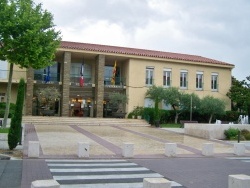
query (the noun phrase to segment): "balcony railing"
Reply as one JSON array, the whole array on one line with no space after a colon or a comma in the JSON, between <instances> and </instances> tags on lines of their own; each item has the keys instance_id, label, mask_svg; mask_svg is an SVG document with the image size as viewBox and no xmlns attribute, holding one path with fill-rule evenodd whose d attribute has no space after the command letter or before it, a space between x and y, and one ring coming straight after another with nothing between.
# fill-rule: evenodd
<instances>
[{"instance_id":1,"label":"balcony railing","mask_svg":"<svg viewBox=\"0 0 250 188\"><path fill-rule=\"evenodd\" d=\"M47 74L43 74L35 73L34 76L34 80L38 82L38 83L42 82L40 83L59 83L60 81L60 74L54 74L52 73L48 76Z\"/></svg>"},{"instance_id":2,"label":"balcony railing","mask_svg":"<svg viewBox=\"0 0 250 188\"><path fill-rule=\"evenodd\" d=\"M125 78L123 77L115 77L115 80L112 84L112 77L105 77L104 80L104 86L106 87L115 88L122 87L126 85Z\"/></svg>"},{"instance_id":3,"label":"balcony railing","mask_svg":"<svg viewBox=\"0 0 250 188\"><path fill-rule=\"evenodd\" d=\"M80 76L78 75L71 74L70 77L70 85L73 86L80 86ZM86 86L92 86L92 79L88 77L84 77L83 80L83 85Z\"/></svg>"}]
</instances>

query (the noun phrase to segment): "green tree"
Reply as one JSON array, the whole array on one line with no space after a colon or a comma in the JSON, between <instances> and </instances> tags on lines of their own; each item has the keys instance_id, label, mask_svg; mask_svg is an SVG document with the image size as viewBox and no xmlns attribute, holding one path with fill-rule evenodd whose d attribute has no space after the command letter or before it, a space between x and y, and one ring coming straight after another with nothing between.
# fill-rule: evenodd
<instances>
[{"instance_id":1,"label":"green tree","mask_svg":"<svg viewBox=\"0 0 250 188\"><path fill-rule=\"evenodd\" d=\"M167 105L171 105L171 106L175 112L176 116L175 114L175 123L177 123L179 114L181 113L180 109L181 103L180 103L183 93L179 92L178 88L174 87L170 87L166 89L164 93L164 103Z\"/></svg>"},{"instance_id":2,"label":"green tree","mask_svg":"<svg viewBox=\"0 0 250 188\"><path fill-rule=\"evenodd\" d=\"M155 112L154 116L155 116L154 118L156 122L155 121L156 126L159 126L160 117L159 112L159 103L164 99L164 95L165 89L163 87L159 86L156 86L154 85L148 89L146 93L146 97L148 97L153 100L155 104L154 109L154 114Z\"/></svg>"},{"instance_id":3,"label":"green tree","mask_svg":"<svg viewBox=\"0 0 250 188\"><path fill-rule=\"evenodd\" d=\"M179 114L183 112L189 112L190 114L190 122L192 119L192 113L198 111L199 111L200 105L200 98L198 97L199 96L193 93L192 94L182 93L181 93L180 97Z\"/></svg>"},{"instance_id":4,"label":"green tree","mask_svg":"<svg viewBox=\"0 0 250 188\"><path fill-rule=\"evenodd\" d=\"M202 99L201 100L200 108L199 109L201 114L205 114L209 115L209 123L211 123L212 119L215 115L223 115L225 112L225 102L223 100L216 98L215 98L212 96L207 96Z\"/></svg>"},{"instance_id":5,"label":"green tree","mask_svg":"<svg viewBox=\"0 0 250 188\"><path fill-rule=\"evenodd\" d=\"M113 108L116 108L117 109L117 113L118 112L124 113L125 111L125 106L128 101L128 99L127 95L122 93L114 92L115 93L111 93L109 96L110 102L112 104Z\"/></svg>"},{"instance_id":6,"label":"green tree","mask_svg":"<svg viewBox=\"0 0 250 188\"><path fill-rule=\"evenodd\" d=\"M249 116L250 114L250 86L248 82L250 81L250 77L245 78L248 80L238 81L236 78L232 77L232 85L227 95L231 100L232 104L232 109L236 111L244 112L248 113Z\"/></svg>"},{"instance_id":7,"label":"green tree","mask_svg":"<svg viewBox=\"0 0 250 188\"><path fill-rule=\"evenodd\" d=\"M32 0L1 0L0 3L0 60L7 60L10 64L8 85L7 88L7 95L6 108L3 126L6 127L7 117L8 117L9 109L10 98L13 69L14 64L15 64L22 68L27 68L31 67L35 69L40 69L53 64L52 61L57 48L59 46L61 38L59 32L54 30L53 18L52 14L47 11L42 9L42 5L40 4L36 5Z\"/></svg>"},{"instance_id":8,"label":"green tree","mask_svg":"<svg viewBox=\"0 0 250 188\"><path fill-rule=\"evenodd\" d=\"M24 99L25 89L25 83L24 79L20 79L20 81L18 87L18 93L16 102L16 106L14 114L14 116L11 120L11 124L10 129L8 135L8 141L9 149L12 150L17 147L18 141L20 144L21 140L21 130L22 116Z\"/></svg>"}]
</instances>

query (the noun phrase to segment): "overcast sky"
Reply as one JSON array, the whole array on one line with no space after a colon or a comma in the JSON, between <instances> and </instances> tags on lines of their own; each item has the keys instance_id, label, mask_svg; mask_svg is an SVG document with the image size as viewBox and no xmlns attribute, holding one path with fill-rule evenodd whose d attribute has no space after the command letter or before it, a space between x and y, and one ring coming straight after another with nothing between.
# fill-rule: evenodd
<instances>
[{"instance_id":1,"label":"overcast sky","mask_svg":"<svg viewBox=\"0 0 250 188\"><path fill-rule=\"evenodd\" d=\"M34 2L43 4L43 8L51 12L54 16L54 21L56 28L61 31L63 41L70 41L110 45L138 48L197 55L230 63L236 65L232 73L238 80L242 80L250 75L250 0L34 0Z\"/></svg>"}]
</instances>

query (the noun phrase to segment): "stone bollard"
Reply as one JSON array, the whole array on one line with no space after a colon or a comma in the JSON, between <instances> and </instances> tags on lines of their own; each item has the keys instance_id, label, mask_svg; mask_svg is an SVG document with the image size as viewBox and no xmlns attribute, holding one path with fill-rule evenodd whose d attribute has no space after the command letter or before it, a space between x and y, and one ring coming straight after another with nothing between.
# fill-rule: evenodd
<instances>
[{"instance_id":1,"label":"stone bollard","mask_svg":"<svg viewBox=\"0 0 250 188\"><path fill-rule=\"evenodd\" d=\"M214 147L213 143L204 143L202 149L202 155L207 156L213 156L214 152Z\"/></svg>"},{"instance_id":2,"label":"stone bollard","mask_svg":"<svg viewBox=\"0 0 250 188\"><path fill-rule=\"evenodd\" d=\"M31 188L60 188L60 185L56 180L52 179L50 180L37 180L32 182L31 184Z\"/></svg>"},{"instance_id":3,"label":"stone bollard","mask_svg":"<svg viewBox=\"0 0 250 188\"><path fill-rule=\"evenodd\" d=\"M245 145L242 143L235 143L234 146L234 154L238 155L239 156L246 154L245 153Z\"/></svg>"},{"instance_id":4,"label":"stone bollard","mask_svg":"<svg viewBox=\"0 0 250 188\"><path fill-rule=\"evenodd\" d=\"M168 157L172 157L176 156L176 154L177 144L175 143L165 143L165 155Z\"/></svg>"},{"instance_id":5,"label":"stone bollard","mask_svg":"<svg viewBox=\"0 0 250 188\"><path fill-rule=\"evenodd\" d=\"M171 188L171 181L168 180L164 178L144 178L143 181L143 188Z\"/></svg>"},{"instance_id":6,"label":"stone bollard","mask_svg":"<svg viewBox=\"0 0 250 188\"><path fill-rule=\"evenodd\" d=\"M28 148L28 157L40 158L39 157L40 145L38 141L29 141Z\"/></svg>"},{"instance_id":7,"label":"stone bollard","mask_svg":"<svg viewBox=\"0 0 250 188\"><path fill-rule=\"evenodd\" d=\"M89 143L87 142L78 142L78 157L81 158L88 158L89 156Z\"/></svg>"},{"instance_id":8,"label":"stone bollard","mask_svg":"<svg viewBox=\"0 0 250 188\"><path fill-rule=\"evenodd\" d=\"M239 174L235 175L229 175L228 182L228 188L249 188L250 186L250 176L242 174Z\"/></svg>"},{"instance_id":9,"label":"stone bollard","mask_svg":"<svg viewBox=\"0 0 250 188\"><path fill-rule=\"evenodd\" d=\"M123 143L122 148L122 156L124 157L128 157L129 158L134 156L133 152L134 154L134 144L132 143Z\"/></svg>"}]
</instances>

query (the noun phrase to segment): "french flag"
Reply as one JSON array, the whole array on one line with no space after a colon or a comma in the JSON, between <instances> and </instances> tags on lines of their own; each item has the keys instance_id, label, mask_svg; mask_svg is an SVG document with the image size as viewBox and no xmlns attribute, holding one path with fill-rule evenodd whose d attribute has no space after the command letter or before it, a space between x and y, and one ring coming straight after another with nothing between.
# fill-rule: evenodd
<instances>
[{"instance_id":1,"label":"french flag","mask_svg":"<svg viewBox=\"0 0 250 188\"><path fill-rule=\"evenodd\" d=\"M80 70L80 79L79 83L82 88L84 84L83 72L84 74L84 64L82 64Z\"/></svg>"}]
</instances>

